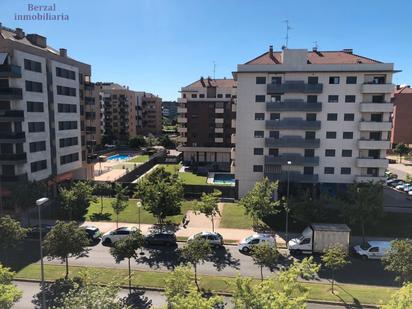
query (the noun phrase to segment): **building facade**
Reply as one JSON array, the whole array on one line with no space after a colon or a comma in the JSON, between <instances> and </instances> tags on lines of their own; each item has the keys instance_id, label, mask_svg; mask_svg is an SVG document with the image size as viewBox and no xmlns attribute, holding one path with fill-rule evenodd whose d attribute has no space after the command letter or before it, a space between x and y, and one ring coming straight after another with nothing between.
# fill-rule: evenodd
<instances>
[{"instance_id":1,"label":"building facade","mask_svg":"<svg viewBox=\"0 0 412 309\"><path fill-rule=\"evenodd\" d=\"M86 136L81 117L84 110L85 98L84 88L90 82L91 66L75 60L67 56L67 49L56 50L48 46L46 37L36 34L25 34L21 28L9 29L0 25L0 166L0 174L2 182L27 180L34 181L49 179L54 183L76 177L85 178L93 174L92 166L87 159L90 155L86 146Z\"/></svg>"},{"instance_id":2,"label":"building facade","mask_svg":"<svg viewBox=\"0 0 412 309\"><path fill-rule=\"evenodd\" d=\"M150 134L158 136L162 133L162 99L154 94L146 92L137 92L138 120L137 130L139 135L146 135Z\"/></svg>"},{"instance_id":3,"label":"building facade","mask_svg":"<svg viewBox=\"0 0 412 309\"><path fill-rule=\"evenodd\" d=\"M236 88L234 80L230 79L215 79L203 78L185 87L181 87L181 98L179 99L178 116L177 120L179 125L178 129L180 145L179 150L183 152L183 161L187 164L195 164L208 166L215 170L230 171L231 157L231 149L233 145L232 135L234 131L232 124L234 117L234 107L236 96Z\"/></svg>"},{"instance_id":4,"label":"building facade","mask_svg":"<svg viewBox=\"0 0 412 309\"><path fill-rule=\"evenodd\" d=\"M167 118L170 122L171 123L175 122L177 118L177 109L178 103L175 101L163 101L162 104L162 113L163 117Z\"/></svg>"},{"instance_id":5,"label":"building facade","mask_svg":"<svg viewBox=\"0 0 412 309\"><path fill-rule=\"evenodd\" d=\"M394 105L392 117L392 123L393 125L391 133L391 143L393 144L404 143L412 146L412 127L411 123L412 119L412 89L408 86L398 86L396 90L392 99L393 105Z\"/></svg>"},{"instance_id":6,"label":"building facade","mask_svg":"<svg viewBox=\"0 0 412 309\"><path fill-rule=\"evenodd\" d=\"M394 88L392 81L394 66L390 63L384 63L354 54L350 49L339 51L308 51L304 49L284 49L280 52L274 52L271 46L269 51L245 64L239 65L234 75L237 85L236 128L234 160L235 173L239 186L239 195L243 196L263 177L284 182L289 176L290 182L317 187L321 190L338 190L341 185L354 182L382 180L388 163L385 158L386 150L390 148L389 134L391 129L390 117L392 110L390 98Z\"/></svg>"}]
</instances>

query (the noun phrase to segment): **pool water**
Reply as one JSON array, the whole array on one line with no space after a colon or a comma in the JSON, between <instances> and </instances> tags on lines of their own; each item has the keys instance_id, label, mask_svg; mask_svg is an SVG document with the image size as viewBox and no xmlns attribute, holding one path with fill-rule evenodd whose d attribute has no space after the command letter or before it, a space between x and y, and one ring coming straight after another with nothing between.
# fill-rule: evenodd
<instances>
[{"instance_id":1,"label":"pool water","mask_svg":"<svg viewBox=\"0 0 412 309\"><path fill-rule=\"evenodd\" d=\"M107 158L108 161L118 160L116 161L125 160L129 158L129 156L128 155L116 154L117 155L113 155Z\"/></svg>"},{"instance_id":2,"label":"pool water","mask_svg":"<svg viewBox=\"0 0 412 309\"><path fill-rule=\"evenodd\" d=\"M214 176L213 183L216 184L228 184L235 185L235 178L233 174L223 174L215 173Z\"/></svg>"}]
</instances>

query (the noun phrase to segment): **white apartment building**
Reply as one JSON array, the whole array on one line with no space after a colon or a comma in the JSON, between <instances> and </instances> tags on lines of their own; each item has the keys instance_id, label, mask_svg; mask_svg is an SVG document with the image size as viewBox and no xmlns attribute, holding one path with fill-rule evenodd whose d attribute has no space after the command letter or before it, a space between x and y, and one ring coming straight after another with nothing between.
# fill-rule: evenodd
<instances>
[{"instance_id":1,"label":"white apartment building","mask_svg":"<svg viewBox=\"0 0 412 309\"><path fill-rule=\"evenodd\" d=\"M243 196L254 186L255 182L265 177L274 180L286 181L289 173L290 182L316 187L321 190L336 191L343 184L357 182L382 180L388 162L385 158L386 150L390 148L389 133L391 129L390 115L392 111L390 98L393 91L392 76L395 71L393 63L384 63L355 54L349 49L338 51L324 51L300 49L284 49L280 52L275 52L271 46L268 52L244 64L239 65L234 75L237 84L236 129L234 159L235 174L239 185L239 196Z\"/></svg>"},{"instance_id":2,"label":"white apartment building","mask_svg":"<svg viewBox=\"0 0 412 309\"><path fill-rule=\"evenodd\" d=\"M47 46L45 37L35 34L25 35L22 29L11 30L0 25L0 175L3 182L27 180L33 180L37 181L53 177L54 182L74 178L74 173L87 174L82 168L87 156L81 147L85 148L86 141L82 135L83 125L81 119L83 96L83 85L90 80L90 66L69 58L65 49L55 50Z\"/></svg>"}]
</instances>

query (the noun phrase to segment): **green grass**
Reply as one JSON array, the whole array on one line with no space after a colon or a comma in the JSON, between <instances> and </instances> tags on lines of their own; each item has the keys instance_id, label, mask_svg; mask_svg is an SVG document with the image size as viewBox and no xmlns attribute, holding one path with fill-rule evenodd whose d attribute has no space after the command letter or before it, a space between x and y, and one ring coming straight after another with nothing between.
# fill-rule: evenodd
<instances>
[{"instance_id":1,"label":"green grass","mask_svg":"<svg viewBox=\"0 0 412 309\"><path fill-rule=\"evenodd\" d=\"M161 166L164 167L167 172L174 173L178 173L179 178L181 179L184 184L191 184L208 185L206 176L199 176L194 174L190 172L186 172L182 173L178 172L179 170L182 166L181 164L166 164Z\"/></svg>"},{"instance_id":2,"label":"green grass","mask_svg":"<svg viewBox=\"0 0 412 309\"><path fill-rule=\"evenodd\" d=\"M245 214L244 207L236 203L225 203L223 210L222 217L220 223L220 227L225 228L248 229L252 228L252 218Z\"/></svg>"},{"instance_id":3,"label":"green grass","mask_svg":"<svg viewBox=\"0 0 412 309\"><path fill-rule=\"evenodd\" d=\"M395 288L360 285L344 284L337 284L335 295L330 292L330 284L306 282L302 284L309 289L309 299L316 300L321 300L342 302L343 301L349 303L358 302L362 304L385 304L396 290ZM127 269L118 269L87 267L69 266L69 277L77 276L82 271L87 270L90 274L97 282L102 284L112 282L118 285L127 285ZM164 288L164 280L170 276L170 272L152 271L135 271L132 271L132 285L137 286ZM231 283L235 281L235 277L213 276L200 275L200 287L215 292L224 292L229 293L233 292ZM40 264L30 264L17 272L16 279L28 279L39 280L40 274ZM65 265L49 265L45 264L45 280L55 280L63 277L65 272ZM255 284L259 282L258 278L253 280Z\"/></svg>"},{"instance_id":4,"label":"green grass","mask_svg":"<svg viewBox=\"0 0 412 309\"><path fill-rule=\"evenodd\" d=\"M138 163L143 163L148 161L149 159L149 155L140 155L132 159L127 161L127 162Z\"/></svg>"},{"instance_id":5,"label":"green grass","mask_svg":"<svg viewBox=\"0 0 412 309\"><path fill-rule=\"evenodd\" d=\"M103 198L103 211L101 216L100 214L101 206L99 197L96 202L92 202L89 207L86 216L86 220L97 221L109 221L116 222L116 217L111 206L111 202L115 199L111 198ZM124 211L119 214L119 222L134 223L138 223L138 210L136 204L136 200L129 200L128 205ZM174 223L181 223L182 219L184 215L188 210L193 209L193 201L183 201L182 203L181 214L179 215L168 217L168 221L169 220ZM140 213L141 219L141 223L146 224L153 224L157 222L156 218L151 214L142 208L141 207Z\"/></svg>"}]
</instances>

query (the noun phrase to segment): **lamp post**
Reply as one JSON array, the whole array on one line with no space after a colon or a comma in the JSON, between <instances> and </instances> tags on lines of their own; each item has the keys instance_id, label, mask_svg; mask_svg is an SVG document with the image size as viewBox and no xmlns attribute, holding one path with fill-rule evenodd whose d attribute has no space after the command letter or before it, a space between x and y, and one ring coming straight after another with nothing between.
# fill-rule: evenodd
<instances>
[{"instance_id":1,"label":"lamp post","mask_svg":"<svg viewBox=\"0 0 412 309\"><path fill-rule=\"evenodd\" d=\"M49 200L48 198L44 197L37 200L36 199L36 203L38 210L38 218L39 238L40 257L41 269L41 278L42 296L41 309L46 309L45 289L44 272L43 255L42 238L42 234L41 213L41 206L45 205Z\"/></svg>"},{"instance_id":2,"label":"lamp post","mask_svg":"<svg viewBox=\"0 0 412 309\"><path fill-rule=\"evenodd\" d=\"M141 201L137 201L136 206L137 204L138 212L138 225L140 232L141 230L141 209L142 205Z\"/></svg>"},{"instance_id":3,"label":"lamp post","mask_svg":"<svg viewBox=\"0 0 412 309\"><path fill-rule=\"evenodd\" d=\"M287 196L285 209L286 215L285 231L286 245L288 241L288 219L289 211L290 211L288 203L289 203L289 196L290 178L290 167L292 163L291 161L287 161L288 168L287 171Z\"/></svg>"}]
</instances>

